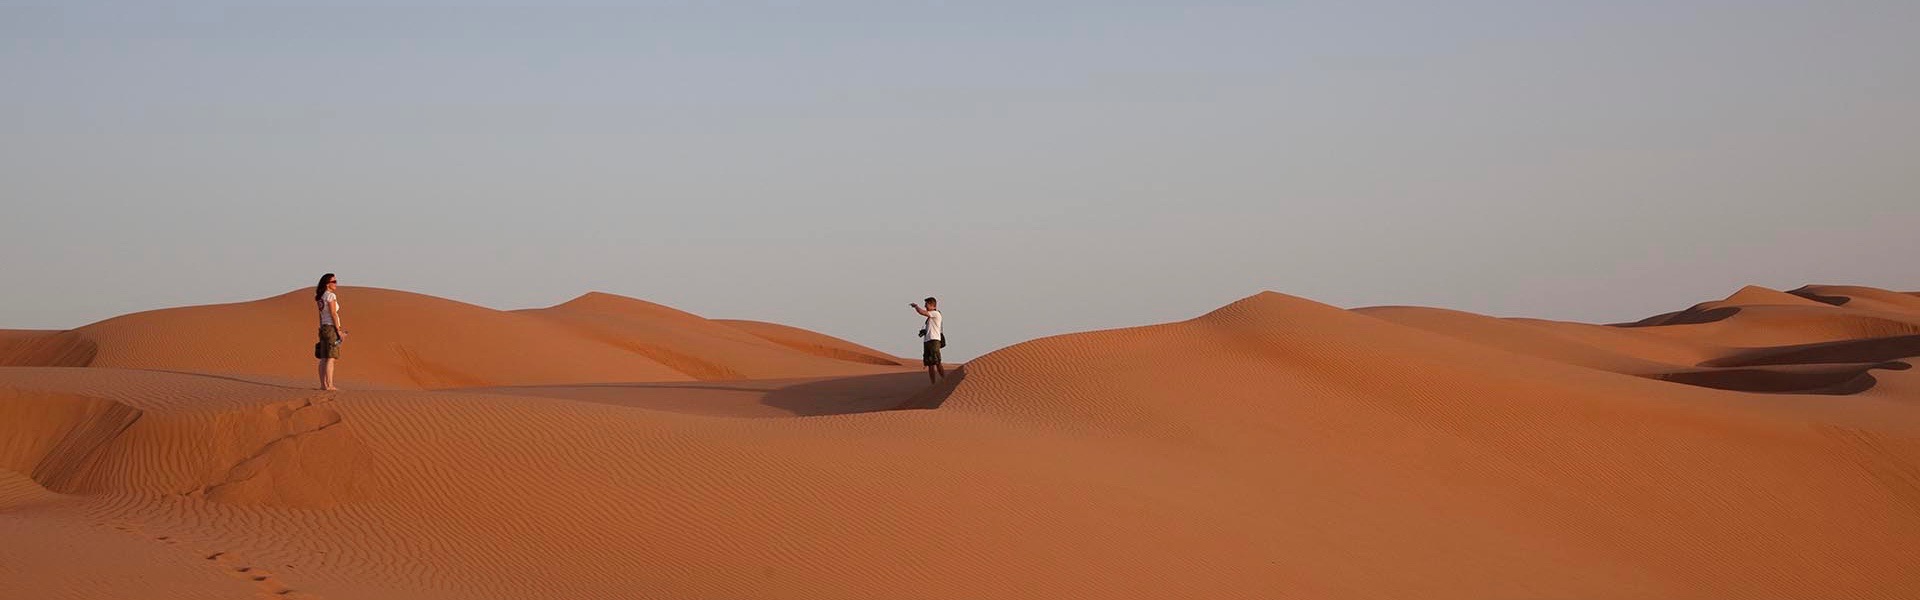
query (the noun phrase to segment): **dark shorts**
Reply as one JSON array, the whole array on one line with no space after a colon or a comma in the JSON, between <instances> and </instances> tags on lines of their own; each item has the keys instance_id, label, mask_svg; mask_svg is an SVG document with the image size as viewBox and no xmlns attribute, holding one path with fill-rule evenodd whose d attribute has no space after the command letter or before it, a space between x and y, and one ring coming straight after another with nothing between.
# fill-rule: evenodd
<instances>
[{"instance_id":1,"label":"dark shorts","mask_svg":"<svg viewBox=\"0 0 1920 600\"><path fill-rule=\"evenodd\" d=\"M319 329L319 342L315 347L315 357L322 359L335 359L340 358L340 345L341 339L336 327L331 325L322 325Z\"/></svg>"},{"instance_id":2,"label":"dark shorts","mask_svg":"<svg viewBox=\"0 0 1920 600\"><path fill-rule=\"evenodd\" d=\"M941 342L938 340L927 340L923 342L923 365L928 366L933 366L941 364Z\"/></svg>"}]
</instances>

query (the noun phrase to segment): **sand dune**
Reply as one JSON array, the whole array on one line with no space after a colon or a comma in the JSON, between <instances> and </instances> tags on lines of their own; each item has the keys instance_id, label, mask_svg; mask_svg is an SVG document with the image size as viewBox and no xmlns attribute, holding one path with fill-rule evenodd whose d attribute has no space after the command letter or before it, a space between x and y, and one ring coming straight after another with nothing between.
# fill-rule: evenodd
<instances>
[{"instance_id":1,"label":"sand dune","mask_svg":"<svg viewBox=\"0 0 1920 600\"><path fill-rule=\"evenodd\" d=\"M774 323L739 320L715 320L722 323L783 346L809 354L839 360L890 366L916 366L920 364L917 360L898 358L874 349L803 329Z\"/></svg>"},{"instance_id":2,"label":"sand dune","mask_svg":"<svg viewBox=\"0 0 1920 600\"><path fill-rule=\"evenodd\" d=\"M1819 306L1823 303L1802 296L1758 286L1749 286L1742 288L1723 300L1701 304L1705 307L1735 307L1776 305L1793 306Z\"/></svg>"},{"instance_id":3,"label":"sand dune","mask_svg":"<svg viewBox=\"0 0 1920 600\"><path fill-rule=\"evenodd\" d=\"M0 367L0 537L0 598L1911 598L1920 589L1920 379L1912 296L1863 288L1812 285L1790 294L1750 288L1684 317L1617 328L1405 307L1346 310L1276 293L1259 294L1185 322L1043 338L988 353L936 388L880 351L780 325L710 320L639 300L593 294L550 309L503 312L397 291L349 289L348 321L362 390L302 390L310 359L259 355L306 334L305 297L142 313L66 332L0 333L0 355L52 362L90 344L89 367ZM516 336L518 352L465 337L475 324ZM194 327L222 327L223 343L171 340ZM382 345L404 346L416 359L377 359Z\"/></svg>"},{"instance_id":4,"label":"sand dune","mask_svg":"<svg viewBox=\"0 0 1920 600\"><path fill-rule=\"evenodd\" d=\"M1704 302L1682 311L1654 316L1638 322L1633 325L1671 325L1694 324L1716 321L1739 313L1741 308L1764 306L1791 306L1814 307L1826 304L1805 293L1808 288L1801 288L1802 294L1787 293L1759 286L1746 286L1722 300Z\"/></svg>"},{"instance_id":5,"label":"sand dune","mask_svg":"<svg viewBox=\"0 0 1920 600\"><path fill-rule=\"evenodd\" d=\"M1569 323L1543 325L1525 320L1496 318L1450 310L1414 307L1376 307L1357 309L1353 312L1383 319L1398 324L1517 353L1592 368L1625 373L1655 373L1670 369L1673 364L1691 364L1704 359L1711 351L1688 345L1682 341L1638 334L1635 330ZM1583 336L1572 332L1573 328L1590 328L1612 339L1598 340L1592 335Z\"/></svg>"},{"instance_id":6,"label":"sand dune","mask_svg":"<svg viewBox=\"0 0 1920 600\"><path fill-rule=\"evenodd\" d=\"M1833 394L1855 393L1873 385L1872 370L1906 368L1887 361L1920 354L1919 336L1902 334L1908 316L1878 310L1835 310L1832 305L1749 285L1724 301L1704 303L1688 310L1705 312L1729 310L1720 320L1742 319L1736 325L1719 325L1682 318L1678 325L1613 327L1522 319L1502 319L1439 309L1412 307L1362 308L1356 312L1480 345L1581 367L1705 387L1740 391ZM1794 344L1801 339L1829 339L1863 330L1875 337ZM1783 343L1777 346L1745 347L1720 344L1757 341Z\"/></svg>"},{"instance_id":7,"label":"sand dune","mask_svg":"<svg viewBox=\"0 0 1920 600\"><path fill-rule=\"evenodd\" d=\"M883 362L884 355L827 336L796 330L789 336L821 347L852 349L844 359L783 346L724 324L639 300L595 293L552 308L527 311L499 311L425 295L373 288L343 288L343 319L351 333L343 347L342 385L349 387L420 389L583 382L677 381L734 377L803 377L884 372L899 362ZM316 313L309 291L300 290L252 302L159 310L118 317L65 332L8 331L0 334L0 365L117 367L219 374L284 385L299 385L315 378L312 358Z\"/></svg>"},{"instance_id":8,"label":"sand dune","mask_svg":"<svg viewBox=\"0 0 1920 600\"><path fill-rule=\"evenodd\" d=\"M1814 286L1810 285L1788 292L1817 301L1842 307L1895 312L1920 313L1920 294L1891 292L1884 290L1855 286Z\"/></svg>"},{"instance_id":9,"label":"sand dune","mask_svg":"<svg viewBox=\"0 0 1920 600\"><path fill-rule=\"evenodd\" d=\"M776 342L728 322L712 321L653 303L607 294L593 293L551 308L515 312L571 327L580 336L647 358L699 380L776 378L883 373L899 370L900 361L882 361L883 355L848 342L801 330L788 333L787 339L805 341L824 350L829 347L849 349L846 358L830 357L818 351L802 350Z\"/></svg>"},{"instance_id":10,"label":"sand dune","mask_svg":"<svg viewBox=\"0 0 1920 600\"><path fill-rule=\"evenodd\" d=\"M1727 346L1772 346L1913 334L1920 333L1920 310L1881 300L1897 295L1876 290L1857 306L1849 306L1862 288L1848 288L1828 286L1804 286L1793 294L1775 293L1759 288L1749 287L1723 301L1703 303L1683 311L1656 316L1631 325L1637 327L1651 327L1650 332L1696 342ZM1826 302L1810 299L1816 297L1831 300Z\"/></svg>"}]
</instances>

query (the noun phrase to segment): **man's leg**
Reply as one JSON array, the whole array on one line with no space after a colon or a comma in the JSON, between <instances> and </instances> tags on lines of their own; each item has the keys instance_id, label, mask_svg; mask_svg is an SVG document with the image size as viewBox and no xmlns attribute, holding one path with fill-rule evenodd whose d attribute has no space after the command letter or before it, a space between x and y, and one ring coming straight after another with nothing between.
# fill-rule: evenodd
<instances>
[{"instance_id":1,"label":"man's leg","mask_svg":"<svg viewBox=\"0 0 1920 600\"><path fill-rule=\"evenodd\" d=\"M939 379L943 381L946 376L943 363L935 366L935 369L937 369Z\"/></svg>"},{"instance_id":2,"label":"man's leg","mask_svg":"<svg viewBox=\"0 0 1920 600\"><path fill-rule=\"evenodd\" d=\"M937 354L937 347L933 341L923 341L923 352L922 356L923 364L926 367L929 378L931 384L938 384L938 377L937 368L939 361Z\"/></svg>"}]
</instances>

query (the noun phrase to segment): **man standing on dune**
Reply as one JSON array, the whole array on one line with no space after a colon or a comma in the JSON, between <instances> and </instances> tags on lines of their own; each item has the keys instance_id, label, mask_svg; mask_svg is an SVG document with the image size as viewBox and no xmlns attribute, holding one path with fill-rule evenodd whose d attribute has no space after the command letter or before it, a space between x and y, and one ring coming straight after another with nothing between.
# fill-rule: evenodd
<instances>
[{"instance_id":1,"label":"man standing on dune","mask_svg":"<svg viewBox=\"0 0 1920 600\"><path fill-rule=\"evenodd\" d=\"M944 345L944 338L942 330L942 315L937 308L937 300L933 297L924 298L926 306L923 310L918 303L909 303L914 310L925 318L924 328L919 332L923 340L923 363L927 368L931 383L936 384L945 377L944 367L941 361L941 349Z\"/></svg>"}]
</instances>

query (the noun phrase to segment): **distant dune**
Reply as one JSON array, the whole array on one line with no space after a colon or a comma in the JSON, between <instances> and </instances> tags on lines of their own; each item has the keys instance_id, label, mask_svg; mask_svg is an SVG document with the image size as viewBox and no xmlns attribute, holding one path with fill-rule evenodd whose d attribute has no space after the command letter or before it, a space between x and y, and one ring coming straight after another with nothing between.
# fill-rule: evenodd
<instances>
[{"instance_id":1,"label":"distant dune","mask_svg":"<svg viewBox=\"0 0 1920 600\"><path fill-rule=\"evenodd\" d=\"M305 290L259 301L138 313L67 331L0 331L0 442L0 598L794 598L1461 598L1920 598L1920 371L1920 296L1859 287L1809 286L1786 292L1750 287L1717 301L1622 326L1498 318L1418 307L1341 308L1263 292L1184 322L1038 338L966 363L948 383L929 387L915 363L822 334L769 323L711 320L636 299L593 293L552 308L504 312L396 290L343 290L349 337L339 393L311 388L312 303Z\"/></svg>"}]
</instances>

